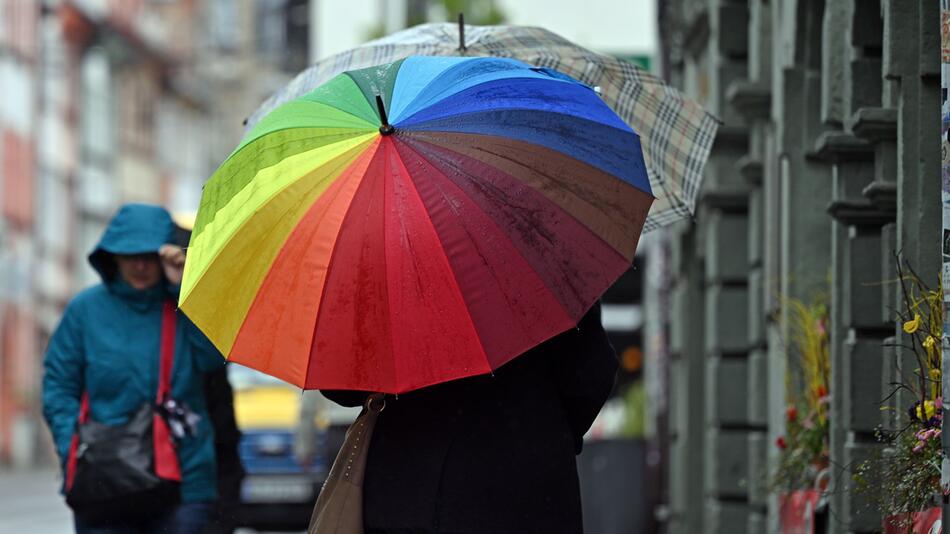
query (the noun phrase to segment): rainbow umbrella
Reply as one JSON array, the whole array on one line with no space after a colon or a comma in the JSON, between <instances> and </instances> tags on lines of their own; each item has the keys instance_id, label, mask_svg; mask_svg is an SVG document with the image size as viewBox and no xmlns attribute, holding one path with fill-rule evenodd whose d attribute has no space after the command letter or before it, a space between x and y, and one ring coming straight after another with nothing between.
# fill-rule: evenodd
<instances>
[{"instance_id":1,"label":"rainbow umbrella","mask_svg":"<svg viewBox=\"0 0 950 534\"><path fill-rule=\"evenodd\" d=\"M414 57L342 74L301 97L282 105L260 120L206 184L191 240L179 306L228 358L306 389L344 389L399 393L458 378L487 373L543 341L574 326L587 309L628 268L653 198L637 136L590 88L565 75L505 58Z\"/></svg>"}]
</instances>

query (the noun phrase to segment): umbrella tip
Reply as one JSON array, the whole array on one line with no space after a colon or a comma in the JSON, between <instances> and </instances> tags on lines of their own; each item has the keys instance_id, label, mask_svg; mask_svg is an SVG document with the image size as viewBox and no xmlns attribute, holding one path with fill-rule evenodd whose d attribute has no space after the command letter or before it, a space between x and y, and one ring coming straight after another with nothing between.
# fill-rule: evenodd
<instances>
[{"instance_id":1,"label":"umbrella tip","mask_svg":"<svg viewBox=\"0 0 950 534\"><path fill-rule=\"evenodd\" d=\"M459 37L459 46L458 50L463 53L466 49L464 30L464 15L461 11L458 15Z\"/></svg>"}]
</instances>

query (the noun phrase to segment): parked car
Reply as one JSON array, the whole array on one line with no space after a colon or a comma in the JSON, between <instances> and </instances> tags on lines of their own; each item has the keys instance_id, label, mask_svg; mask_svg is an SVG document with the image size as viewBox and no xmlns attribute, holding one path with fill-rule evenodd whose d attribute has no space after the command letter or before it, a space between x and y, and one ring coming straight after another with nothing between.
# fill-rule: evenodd
<instances>
[{"instance_id":1,"label":"parked car","mask_svg":"<svg viewBox=\"0 0 950 534\"><path fill-rule=\"evenodd\" d=\"M326 414L318 414L314 426L315 454L303 464L296 459L293 449L294 435L298 423L302 391L272 377L239 365L230 365L229 376L234 392L234 404L237 423L243 435L239 447L239 455L246 473L241 490L241 504L238 514L238 525L259 530L285 531L306 529L316 497L337 451L328 445Z\"/></svg>"}]
</instances>

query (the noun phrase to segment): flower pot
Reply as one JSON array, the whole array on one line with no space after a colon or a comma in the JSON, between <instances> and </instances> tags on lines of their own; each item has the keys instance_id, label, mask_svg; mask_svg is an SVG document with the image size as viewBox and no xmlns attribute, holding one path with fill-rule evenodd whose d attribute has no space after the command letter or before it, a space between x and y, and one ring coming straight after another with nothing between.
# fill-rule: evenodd
<instances>
[{"instance_id":1,"label":"flower pot","mask_svg":"<svg viewBox=\"0 0 950 534\"><path fill-rule=\"evenodd\" d=\"M887 517L884 521L884 534L942 534L942 516L940 507L933 507L923 511L906 514L900 514Z\"/></svg>"},{"instance_id":2,"label":"flower pot","mask_svg":"<svg viewBox=\"0 0 950 534\"><path fill-rule=\"evenodd\" d=\"M813 534L815 530L815 515L821 492L814 489L793 491L779 496L780 504L780 517L781 531L785 534Z\"/></svg>"}]
</instances>

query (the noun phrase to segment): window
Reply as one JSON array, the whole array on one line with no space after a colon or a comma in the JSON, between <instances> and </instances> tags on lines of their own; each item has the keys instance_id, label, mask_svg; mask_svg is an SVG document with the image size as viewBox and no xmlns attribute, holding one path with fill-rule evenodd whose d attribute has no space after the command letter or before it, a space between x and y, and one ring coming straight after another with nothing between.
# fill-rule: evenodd
<instances>
[{"instance_id":1,"label":"window","mask_svg":"<svg viewBox=\"0 0 950 534\"><path fill-rule=\"evenodd\" d=\"M258 0L256 6L255 28L257 51L264 60L280 69L293 72L303 69L308 63L309 39L309 3L305 0Z\"/></svg>"}]
</instances>

